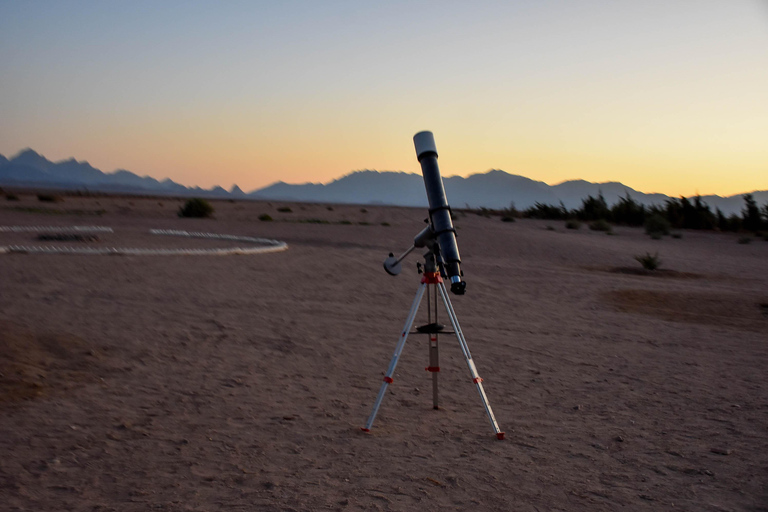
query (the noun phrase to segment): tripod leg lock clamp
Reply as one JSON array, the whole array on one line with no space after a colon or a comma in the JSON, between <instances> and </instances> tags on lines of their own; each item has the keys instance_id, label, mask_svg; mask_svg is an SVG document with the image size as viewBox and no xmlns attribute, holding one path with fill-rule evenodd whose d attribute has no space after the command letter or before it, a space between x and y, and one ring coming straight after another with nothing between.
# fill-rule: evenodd
<instances>
[{"instance_id":1,"label":"tripod leg lock clamp","mask_svg":"<svg viewBox=\"0 0 768 512\"><path fill-rule=\"evenodd\" d=\"M438 372L440 371L440 367L439 366L433 367L434 366L430 366L425 368L425 371L432 372Z\"/></svg>"},{"instance_id":2,"label":"tripod leg lock clamp","mask_svg":"<svg viewBox=\"0 0 768 512\"><path fill-rule=\"evenodd\" d=\"M385 382L388 384L389 384L393 383L393 379L391 377L385 376L383 380Z\"/></svg>"},{"instance_id":3,"label":"tripod leg lock clamp","mask_svg":"<svg viewBox=\"0 0 768 512\"><path fill-rule=\"evenodd\" d=\"M483 380L481 377L477 377L472 379L475 384L477 384L484 381Z\"/></svg>"}]
</instances>

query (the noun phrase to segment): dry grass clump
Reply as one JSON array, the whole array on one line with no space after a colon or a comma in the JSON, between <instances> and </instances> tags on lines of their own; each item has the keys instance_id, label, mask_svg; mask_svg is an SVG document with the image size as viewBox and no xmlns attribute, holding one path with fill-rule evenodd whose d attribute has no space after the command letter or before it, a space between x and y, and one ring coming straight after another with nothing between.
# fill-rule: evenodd
<instances>
[{"instance_id":1,"label":"dry grass clump","mask_svg":"<svg viewBox=\"0 0 768 512\"><path fill-rule=\"evenodd\" d=\"M657 269L661 266L661 261L656 252L654 255L647 253L644 255L636 255L634 258L641 264L644 269L652 271Z\"/></svg>"},{"instance_id":2,"label":"dry grass clump","mask_svg":"<svg viewBox=\"0 0 768 512\"><path fill-rule=\"evenodd\" d=\"M198 198L193 198L186 201L186 202L180 209L178 213L178 217L195 218L207 218L212 216L214 209L210 203L204 199Z\"/></svg>"}]
</instances>

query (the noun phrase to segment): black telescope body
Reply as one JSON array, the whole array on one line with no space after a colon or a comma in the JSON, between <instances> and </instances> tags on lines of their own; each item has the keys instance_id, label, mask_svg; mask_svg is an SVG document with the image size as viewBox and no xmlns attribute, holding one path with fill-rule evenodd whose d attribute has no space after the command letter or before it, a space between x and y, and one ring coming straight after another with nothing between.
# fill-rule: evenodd
<instances>
[{"instance_id":1,"label":"black telescope body","mask_svg":"<svg viewBox=\"0 0 768 512\"><path fill-rule=\"evenodd\" d=\"M455 230L451 218L451 210L447 200L442 179L437 161L438 157L433 134L427 131L417 133L414 137L414 143L418 159L422 168L422 172L429 204L429 219L433 234L438 243L445 271L451 283L451 291L456 294L464 294L467 284L462 280L461 261L457 243Z\"/></svg>"}]
</instances>

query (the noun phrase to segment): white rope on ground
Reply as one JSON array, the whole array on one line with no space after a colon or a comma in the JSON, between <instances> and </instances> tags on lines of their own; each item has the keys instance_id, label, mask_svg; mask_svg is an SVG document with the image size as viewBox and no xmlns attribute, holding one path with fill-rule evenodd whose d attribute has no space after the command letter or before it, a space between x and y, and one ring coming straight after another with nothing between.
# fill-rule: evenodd
<instances>
[{"instance_id":1,"label":"white rope on ground","mask_svg":"<svg viewBox=\"0 0 768 512\"><path fill-rule=\"evenodd\" d=\"M107 232L111 233L114 232L112 228L101 226L0 226L0 232L34 232L53 231L86 232Z\"/></svg>"},{"instance_id":2,"label":"white rope on ground","mask_svg":"<svg viewBox=\"0 0 768 512\"><path fill-rule=\"evenodd\" d=\"M271 239L201 232L189 232L181 230L173 230L151 229L150 234L157 235L180 236L193 238L216 239L261 244L261 247L243 247L200 249L175 249L163 248L153 249L143 248L93 247L41 246L26 246L22 245L0 246L0 254L19 253L52 254L109 255L140 255L144 256L185 255L241 255L260 254L288 250L288 245L284 242ZM97 226L0 226L0 232L36 232L49 231L100 232L114 233L113 228Z\"/></svg>"}]
</instances>

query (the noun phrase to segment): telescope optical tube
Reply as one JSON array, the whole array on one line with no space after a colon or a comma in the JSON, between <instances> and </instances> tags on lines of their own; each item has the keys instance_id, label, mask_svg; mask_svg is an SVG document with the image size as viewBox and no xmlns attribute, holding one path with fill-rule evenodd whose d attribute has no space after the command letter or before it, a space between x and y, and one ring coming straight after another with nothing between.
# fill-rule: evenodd
<instances>
[{"instance_id":1,"label":"telescope optical tube","mask_svg":"<svg viewBox=\"0 0 768 512\"><path fill-rule=\"evenodd\" d=\"M430 223L440 248L445 270L451 282L451 291L455 294L465 294L466 284L462 279L461 262L454 227L452 223L451 215L437 161L438 156L433 134L428 131L418 132L413 138L418 161L420 162L427 195L429 203L429 213Z\"/></svg>"}]
</instances>

